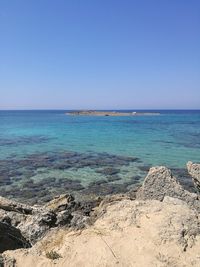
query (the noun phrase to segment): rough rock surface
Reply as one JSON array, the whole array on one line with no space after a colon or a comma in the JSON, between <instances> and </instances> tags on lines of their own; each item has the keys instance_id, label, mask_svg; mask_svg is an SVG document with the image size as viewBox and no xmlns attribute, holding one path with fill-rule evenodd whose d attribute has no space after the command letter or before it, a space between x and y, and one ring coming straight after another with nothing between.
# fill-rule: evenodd
<instances>
[{"instance_id":1,"label":"rough rock surface","mask_svg":"<svg viewBox=\"0 0 200 267\"><path fill-rule=\"evenodd\" d=\"M62 195L55 197L52 201L48 202L45 206L45 208L50 210L54 212L56 212L63 211L67 209L71 209L75 207L76 205L76 204L75 200L73 196L69 194L62 194Z\"/></svg>"},{"instance_id":2,"label":"rough rock surface","mask_svg":"<svg viewBox=\"0 0 200 267\"><path fill-rule=\"evenodd\" d=\"M0 198L0 221L5 222L16 228L20 230L21 234L32 244L34 243L45 234L45 232L55 225L56 217L54 213L50 211L46 210L41 207L33 207L26 205L1 197Z\"/></svg>"},{"instance_id":3,"label":"rough rock surface","mask_svg":"<svg viewBox=\"0 0 200 267\"><path fill-rule=\"evenodd\" d=\"M191 267L199 267L200 257L200 220L198 216L198 212L188 206L186 202L170 197L164 197L162 202L155 200L134 200L124 199L101 206L99 211L101 215L93 225L81 231L71 231L64 229L52 229L44 239L38 242L35 246L28 250L8 251L2 255L8 257L16 259L16 266L21 267L27 266L31 267L42 266L49 267L56 266L63 267L67 266L74 267L114 267L128 267L132 266L137 267ZM60 258L52 260L46 257L47 253L52 251L57 252Z\"/></svg>"},{"instance_id":4,"label":"rough rock surface","mask_svg":"<svg viewBox=\"0 0 200 267\"><path fill-rule=\"evenodd\" d=\"M30 245L28 241L24 238L19 230L14 227L13 227L6 223L0 222L0 253L4 252L6 250L14 250L19 248L23 248L30 247Z\"/></svg>"},{"instance_id":5,"label":"rough rock surface","mask_svg":"<svg viewBox=\"0 0 200 267\"><path fill-rule=\"evenodd\" d=\"M138 267L148 266L153 267L185 267L192 266L199 267L200 257L200 202L198 194L189 192L182 187L169 169L163 166L151 168L140 189L126 194L105 197L99 206L91 213L95 206L99 205L99 200L78 203L71 195L65 194L55 198L44 206L29 206L5 199L0 197L0 253L6 250L29 246L29 242L34 246L30 249L23 249L15 251L7 251L2 254L5 267L22 267L26 266L35 267L43 266L48 267L56 265L60 267L68 266L99 267L110 267L114 266L125 267L133 266ZM198 189L199 165L188 162L187 167ZM56 256L57 260L49 259L48 255ZM59 226L68 226L64 228Z\"/></svg>"},{"instance_id":6,"label":"rough rock surface","mask_svg":"<svg viewBox=\"0 0 200 267\"><path fill-rule=\"evenodd\" d=\"M6 211L10 211L17 212L23 214L32 214L33 208L30 206L16 202L0 196L0 209L2 209Z\"/></svg>"},{"instance_id":7,"label":"rough rock surface","mask_svg":"<svg viewBox=\"0 0 200 267\"><path fill-rule=\"evenodd\" d=\"M187 164L187 168L189 173L192 177L194 184L200 194L200 164L198 163L192 163L190 160Z\"/></svg>"},{"instance_id":8,"label":"rough rock surface","mask_svg":"<svg viewBox=\"0 0 200 267\"><path fill-rule=\"evenodd\" d=\"M12 258L8 256L4 256L3 258L0 254L0 267L16 267L16 261L12 256Z\"/></svg>"},{"instance_id":9,"label":"rough rock surface","mask_svg":"<svg viewBox=\"0 0 200 267\"><path fill-rule=\"evenodd\" d=\"M197 209L200 213L200 201L197 194L189 192L182 187L177 180L172 174L170 170L167 168L162 166L160 167L154 167L150 169L148 174L145 179L142 186L138 191L136 195L137 199L144 199L142 200L153 199L163 201L164 197L168 196L180 199L186 202L191 207Z\"/></svg>"},{"instance_id":10,"label":"rough rock surface","mask_svg":"<svg viewBox=\"0 0 200 267\"><path fill-rule=\"evenodd\" d=\"M42 238L51 227L55 227L56 219L56 214L52 212L44 210L44 211L39 210L39 212L37 212L31 216L30 215L26 217L25 221L20 222L20 223L17 227L21 232L25 238L26 238L33 244L38 240Z\"/></svg>"},{"instance_id":11,"label":"rough rock surface","mask_svg":"<svg viewBox=\"0 0 200 267\"><path fill-rule=\"evenodd\" d=\"M6 223L20 230L23 236L32 244L43 238L50 228L60 226L65 226L81 229L88 223L89 214L93 207L84 206L74 200L72 196L68 194L64 194L57 197L42 207L38 206L33 206L33 207L12 201L2 197L0 197L0 222Z\"/></svg>"}]
</instances>

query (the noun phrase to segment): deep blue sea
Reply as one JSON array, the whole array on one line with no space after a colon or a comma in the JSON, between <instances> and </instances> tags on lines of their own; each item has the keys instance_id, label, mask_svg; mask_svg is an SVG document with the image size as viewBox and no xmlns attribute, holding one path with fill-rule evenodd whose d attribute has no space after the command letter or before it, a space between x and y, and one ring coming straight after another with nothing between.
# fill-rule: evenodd
<instances>
[{"instance_id":1,"label":"deep blue sea","mask_svg":"<svg viewBox=\"0 0 200 267\"><path fill-rule=\"evenodd\" d=\"M196 162L200 162L200 110L160 110L160 116L105 117L81 116L73 116L65 115L66 111L0 111L0 195L23 200L27 199L35 203L48 200L51 196L69 191L80 194L94 195L124 192L141 183L145 176L149 167L157 165L164 165L175 170L179 175L184 172L186 162L190 160Z\"/></svg>"}]
</instances>

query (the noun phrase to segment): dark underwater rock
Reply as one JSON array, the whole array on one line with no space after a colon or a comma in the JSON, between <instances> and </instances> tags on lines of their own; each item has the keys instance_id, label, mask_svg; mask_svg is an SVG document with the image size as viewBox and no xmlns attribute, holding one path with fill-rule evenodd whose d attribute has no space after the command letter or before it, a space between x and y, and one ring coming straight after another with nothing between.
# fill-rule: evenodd
<instances>
[{"instance_id":1,"label":"dark underwater rock","mask_svg":"<svg viewBox=\"0 0 200 267\"><path fill-rule=\"evenodd\" d=\"M189 174L186 168L175 168L171 169L172 173L177 179L179 182L183 187L185 189L192 193L195 193L196 191L195 187L190 175Z\"/></svg>"},{"instance_id":2,"label":"dark underwater rock","mask_svg":"<svg viewBox=\"0 0 200 267\"><path fill-rule=\"evenodd\" d=\"M141 171L148 172L151 167L151 165L144 165L142 166L138 166L138 167Z\"/></svg>"},{"instance_id":3,"label":"dark underwater rock","mask_svg":"<svg viewBox=\"0 0 200 267\"><path fill-rule=\"evenodd\" d=\"M20 158L15 155L4 160L0 160L0 194L4 196L8 196L23 202L27 201L32 204L46 202L50 198L44 194L48 194L52 197L58 194L62 194L66 192L75 192L84 191L85 189L81 182L82 181L75 181L67 178L67 169L74 171L87 167L105 176L105 181L112 182L116 181L120 179L117 175L120 171L120 167L127 166L133 162L137 162L138 158L110 154L108 153L100 153L92 152L82 153L67 151L61 151L59 152L54 152L36 153L23 156L25 157ZM45 175L52 170L57 170L63 172L66 170L66 178L60 179L56 177L49 177L38 180L33 177L39 175ZM107 191L117 191L111 189L111 185ZM104 187L102 194L107 190Z\"/></svg>"},{"instance_id":4,"label":"dark underwater rock","mask_svg":"<svg viewBox=\"0 0 200 267\"><path fill-rule=\"evenodd\" d=\"M128 191L127 185L124 182L124 184L106 183L100 184L90 184L84 191L83 189L83 194L93 194L97 196L102 196L116 194L120 193L124 193Z\"/></svg>"},{"instance_id":5,"label":"dark underwater rock","mask_svg":"<svg viewBox=\"0 0 200 267\"><path fill-rule=\"evenodd\" d=\"M0 175L0 186L3 186L12 184L12 181L8 175Z\"/></svg>"},{"instance_id":6,"label":"dark underwater rock","mask_svg":"<svg viewBox=\"0 0 200 267\"><path fill-rule=\"evenodd\" d=\"M111 175L107 177L107 180L110 182L112 182L117 181L122 179L117 175Z\"/></svg>"},{"instance_id":7,"label":"dark underwater rock","mask_svg":"<svg viewBox=\"0 0 200 267\"><path fill-rule=\"evenodd\" d=\"M98 186L109 182L106 180L102 180L104 179L100 180L94 181L89 184L89 187Z\"/></svg>"},{"instance_id":8,"label":"dark underwater rock","mask_svg":"<svg viewBox=\"0 0 200 267\"><path fill-rule=\"evenodd\" d=\"M119 173L120 171L120 170L115 168L109 167L106 168L98 170L95 171L98 173L100 173L106 175L114 175Z\"/></svg>"},{"instance_id":9,"label":"dark underwater rock","mask_svg":"<svg viewBox=\"0 0 200 267\"><path fill-rule=\"evenodd\" d=\"M59 179L58 179L56 183L56 186L60 187L61 185L63 189L70 191L79 191L84 189L84 188L81 184L80 180L75 180L65 178Z\"/></svg>"}]
</instances>

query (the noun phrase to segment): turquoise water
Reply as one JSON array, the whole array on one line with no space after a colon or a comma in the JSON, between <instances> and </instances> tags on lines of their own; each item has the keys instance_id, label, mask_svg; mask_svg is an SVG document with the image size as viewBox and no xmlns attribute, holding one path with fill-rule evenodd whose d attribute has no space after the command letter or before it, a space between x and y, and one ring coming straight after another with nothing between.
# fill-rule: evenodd
<instances>
[{"instance_id":1,"label":"turquoise water","mask_svg":"<svg viewBox=\"0 0 200 267\"><path fill-rule=\"evenodd\" d=\"M106 180L108 183L101 187L105 190L106 186L116 184L120 192L120 185L126 183L126 188L132 186L130 182L137 183L133 176L138 177L138 183L142 181L149 166L156 165L165 165L171 168L178 169L183 169L188 160L196 161L200 161L200 111L158 111L162 114L158 116L116 117L67 116L64 111L0 111L0 190L0 194L4 193L20 199L20 195L16 196L13 192L13 188L22 190L23 183L26 181L25 189L33 192L31 184L37 183L54 179L49 190L55 194L61 192L59 187L55 190L53 188L55 181L62 180L75 181L77 186L79 182L79 192L81 192L81 186L86 190L90 184L96 181ZM112 167L119 170L118 172L107 170L101 171L103 169ZM59 161L64 164L56 169ZM112 177L117 175L114 180L109 182L106 179L112 180ZM27 192L27 198L33 198ZM40 167L36 162L41 161ZM99 159L100 163L95 163ZM131 161L128 157L132 157Z\"/></svg>"}]
</instances>

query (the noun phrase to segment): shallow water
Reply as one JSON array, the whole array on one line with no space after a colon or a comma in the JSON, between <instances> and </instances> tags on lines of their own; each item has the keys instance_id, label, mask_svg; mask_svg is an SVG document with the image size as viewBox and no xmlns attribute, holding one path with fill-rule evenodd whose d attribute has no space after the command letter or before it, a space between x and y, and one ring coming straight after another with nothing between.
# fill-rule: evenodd
<instances>
[{"instance_id":1,"label":"shallow water","mask_svg":"<svg viewBox=\"0 0 200 267\"><path fill-rule=\"evenodd\" d=\"M184 174L185 163L189 160L200 162L200 111L160 111L161 116L113 117L67 116L64 111L0 111L0 195L10 196L22 200L28 199L34 202L45 201L53 195L69 191L84 194L104 194L120 192L124 192L141 183L150 165L165 165L173 169L184 178L188 175Z\"/></svg>"}]
</instances>

